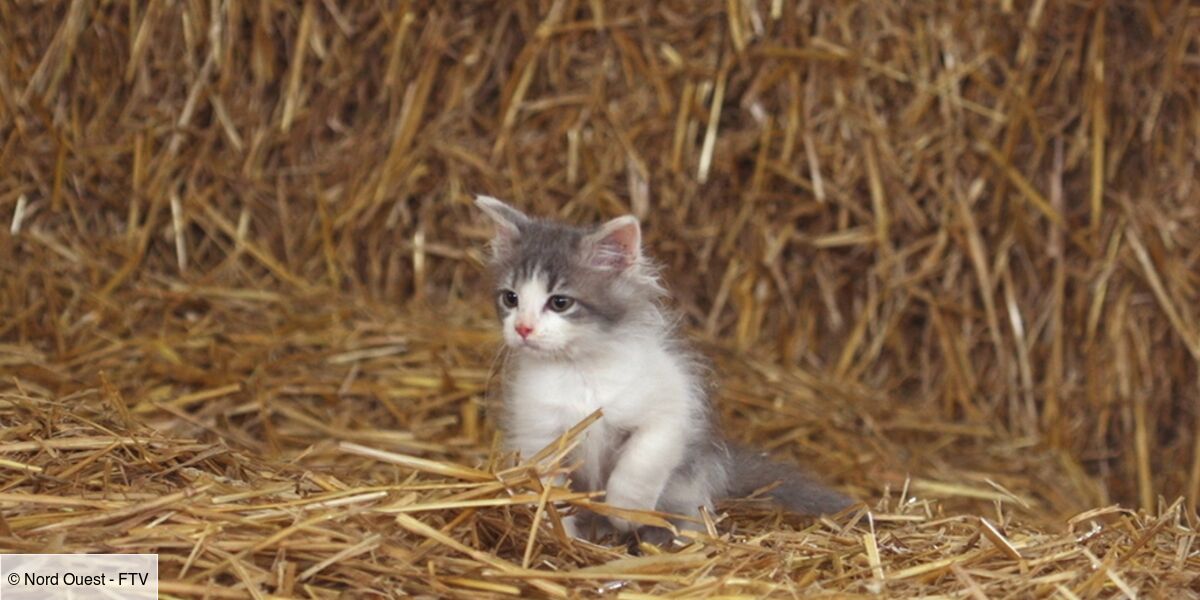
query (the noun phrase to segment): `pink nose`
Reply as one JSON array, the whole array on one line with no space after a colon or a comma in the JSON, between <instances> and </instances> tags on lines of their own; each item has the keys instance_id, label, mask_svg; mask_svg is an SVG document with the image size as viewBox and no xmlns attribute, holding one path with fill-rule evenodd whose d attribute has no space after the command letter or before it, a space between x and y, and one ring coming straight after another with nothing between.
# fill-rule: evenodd
<instances>
[{"instance_id":1,"label":"pink nose","mask_svg":"<svg viewBox=\"0 0 1200 600\"><path fill-rule=\"evenodd\" d=\"M515 327L516 332L520 335L522 339L526 339L533 332L533 328L527 325L523 324L517 324Z\"/></svg>"}]
</instances>

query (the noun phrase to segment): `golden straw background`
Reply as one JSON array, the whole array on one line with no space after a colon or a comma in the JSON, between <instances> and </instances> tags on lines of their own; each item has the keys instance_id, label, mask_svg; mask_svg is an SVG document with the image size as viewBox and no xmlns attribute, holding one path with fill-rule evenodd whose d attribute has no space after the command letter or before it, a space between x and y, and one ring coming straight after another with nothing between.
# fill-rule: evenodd
<instances>
[{"instance_id":1,"label":"golden straw background","mask_svg":"<svg viewBox=\"0 0 1200 600\"><path fill-rule=\"evenodd\" d=\"M786 0L458 2L167 0L0 2L0 550L13 552L158 552L165 597L799 596L828 594L963 597L1196 597L1200 592L1194 507L1200 488L1200 10L1188 1L796 2ZM729 434L800 462L866 503L839 516L799 519L752 500L726 503L707 522L711 534L676 552L570 541L557 521L565 505L592 501L539 483L539 475L564 468L571 439L517 468L498 452L486 405L498 344L482 262L491 227L471 206L474 193L497 195L531 212L584 224L630 212L642 218L649 252L663 262L688 334L714 363L715 401Z\"/></svg>"}]
</instances>

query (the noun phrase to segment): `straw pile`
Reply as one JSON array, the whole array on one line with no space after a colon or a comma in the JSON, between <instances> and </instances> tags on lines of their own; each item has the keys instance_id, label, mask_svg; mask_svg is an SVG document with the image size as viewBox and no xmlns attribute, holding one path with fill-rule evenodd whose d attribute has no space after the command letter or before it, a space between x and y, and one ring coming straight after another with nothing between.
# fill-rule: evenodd
<instances>
[{"instance_id":1,"label":"straw pile","mask_svg":"<svg viewBox=\"0 0 1200 600\"><path fill-rule=\"evenodd\" d=\"M1007 0L948 8L941 2L519 2L102 2L0 3L0 505L0 551L159 552L164 595L215 597L667 595L749 597L834 593L971 597L1197 596L1195 501L1200 490L1200 275L1200 9L1185 1L1073 3ZM799 460L866 502L864 506L823 520L792 518L749 500L722 505L702 539L676 552L568 541L557 526L561 511L593 500L539 485L538 475L567 467L560 449L516 468L497 449L485 405L496 344L480 262L489 227L470 208L471 193L490 193L537 212L584 223L630 211L641 217L693 336L718 369L718 409L734 435Z\"/></svg>"}]
</instances>

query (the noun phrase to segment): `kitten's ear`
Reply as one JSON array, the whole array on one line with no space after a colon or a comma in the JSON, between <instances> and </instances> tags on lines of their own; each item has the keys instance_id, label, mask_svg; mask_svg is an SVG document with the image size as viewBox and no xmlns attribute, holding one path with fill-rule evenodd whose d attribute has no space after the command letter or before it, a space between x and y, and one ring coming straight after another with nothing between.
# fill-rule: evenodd
<instances>
[{"instance_id":1,"label":"kitten's ear","mask_svg":"<svg viewBox=\"0 0 1200 600\"><path fill-rule=\"evenodd\" d=\"M641 258L641 239L640 226L637 218L631 215L626 215L606 222L595 232L590 234L584 238L584 246L588 261L592 266L622 271L636 264Z\"/></svg>"},{"instance_id":2,"label":"kitten's ear","mask_svg":"<svg viewBox=\"0 0 1200 600\"><path fill-rule=\"evenodd\" d=\"M495 236L492 243L493 255L499 256L506 252L513 242L520 234L520 228L529 222L529 217L518 210L493 197L482 195L477 195L475 203L486 215L494 221L497 227Z\"/></svg>"}]
</instances>

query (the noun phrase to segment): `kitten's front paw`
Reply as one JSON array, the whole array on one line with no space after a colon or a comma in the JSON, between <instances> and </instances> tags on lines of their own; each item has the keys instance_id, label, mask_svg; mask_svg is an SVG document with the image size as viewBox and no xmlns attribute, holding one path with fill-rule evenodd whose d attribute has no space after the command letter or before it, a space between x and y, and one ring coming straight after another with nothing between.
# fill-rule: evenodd
<instances>
[{"instance_id":1,"label":"kitten's front paw","mask_svg":"<svg viewBox=\"0 0 1200 600\"><path fill-rule=\"evenodd\" d=\"M570 538L579 539L587 539L583 534L583 530L580 517L577 515L562 517L561 523L565 532Z\"/></svg>"},{"instance_id":2,"label":"kitten's front paw","mask_svg":"<svg viewBox=\"0 0 1200 600\"><path fill-rule=\"evenodd\" d=\"M605 502L611 506L618 508L636 510L654 510L657 499L635 490L627 489L617 485L610 485L606 493ZM636 530L639 525L622 518L610 515L609 521L619 532L626 533Z\"/></svg>"},{"instance_id":3,"label":"kitten's front paw","mask_svg":"<svg viewBox=\"0 0 1200 600\"><path fill-rule=\"evenodd\" d=\"M594 512L583 511L576 514L563 517L561 521L566 534L574 539L597 543L602 543L610 536L614 535L614 530L608 520Z\"/></svg>"}]
</instances>

